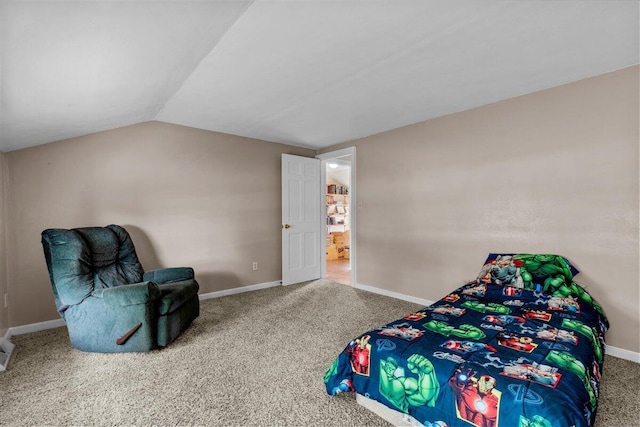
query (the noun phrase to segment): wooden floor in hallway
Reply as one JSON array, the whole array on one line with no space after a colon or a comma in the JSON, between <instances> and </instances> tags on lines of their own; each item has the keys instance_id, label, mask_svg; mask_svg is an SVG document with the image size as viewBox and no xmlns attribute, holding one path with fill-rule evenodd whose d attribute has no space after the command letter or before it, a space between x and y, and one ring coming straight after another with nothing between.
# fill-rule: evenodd
<instances>
[{"instance_id":1,"label":"wooden floor in hallway","mask_svg":"<svg viewBox=\"0 0 640 427\"><path fill-rule=\"evenodd\" d=\"M338 283L347 285L351 285L351 280L350 259L339 258L336 260L331 260L327 261L326 269L327 275L327 279Z\"/></svg>"}]
</instances>

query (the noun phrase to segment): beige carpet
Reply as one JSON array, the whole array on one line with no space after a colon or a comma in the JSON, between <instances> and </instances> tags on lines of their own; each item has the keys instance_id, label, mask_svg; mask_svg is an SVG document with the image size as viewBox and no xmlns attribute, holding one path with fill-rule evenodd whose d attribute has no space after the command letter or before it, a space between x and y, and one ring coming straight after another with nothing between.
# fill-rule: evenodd
<instances>
[{"instance_id":1,"label":"beige carpet","mask_svg":"<svg viewBox=\"0 0 640 427\"><path fill-rule=\"evenodd\" d=\"M22 426L45 425L207 425L230 426L242 425L271 426L276 425L377 426L388 425L384 421L358 405L349 393L330 398L325 392L322 377L334 358L355 335L401 317L420 307L414 304L357 290L325 281L318 281L302 285L275 288L202 301L202 313L189 330L167 348L145 354L85 354L71 348L65 328L12 337L12 342L17 345L6 372L0 372L0 424ZM596 427L640 425L640 365L606 355Z\"/></svg>"}]
</instances>

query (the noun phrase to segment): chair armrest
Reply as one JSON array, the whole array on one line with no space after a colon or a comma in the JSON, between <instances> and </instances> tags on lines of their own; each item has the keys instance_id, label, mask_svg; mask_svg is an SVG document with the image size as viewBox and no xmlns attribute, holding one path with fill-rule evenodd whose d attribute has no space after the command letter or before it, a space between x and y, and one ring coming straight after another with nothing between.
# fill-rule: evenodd
<instances>
[{"instance_id":1,"label":"chair armrest","mask_svg":"<svg viewBox=\"0 0 640 427\"><path fill-rule=\"evenodd\" d=\"M96 290L91 294L94 297L102 298L107 305L113 308L135 305L146 304L159 298L161 294L156 284L148 281L139 283L119 286L111 288Z\"/></svg>"},{"instance_id":2,"label":"chair armrest","mask_svg":"<svg viewBox=\"0 0 640 427\"><path fill-rule=\"evenodd\" d=\"M143 274L143 280L153 282L157 284L162 284L194 279L194 270L190 267L175 267L173 268L166 268L148 271Z\"/></svg>"}]
</instances>

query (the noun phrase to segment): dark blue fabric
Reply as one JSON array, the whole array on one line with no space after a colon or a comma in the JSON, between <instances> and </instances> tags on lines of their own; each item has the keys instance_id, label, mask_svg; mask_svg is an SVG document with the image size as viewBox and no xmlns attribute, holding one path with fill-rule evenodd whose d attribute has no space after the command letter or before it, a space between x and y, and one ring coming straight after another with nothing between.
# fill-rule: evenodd
<instances>
[{"instance_id":1,"label":"dark blue fabric","mask_svg":"<svg viewBox=\"0 0 640 427\"><path fill-rule=\"evenodd\" d=\"M327 391L331 395L345 391L353 391L375 400L397 411L408 413L426 426L468 427L473 425L502 427L523 426L590 426L594 423L600 376L603 368L604 338L608 323L600 307L586 291L573 282L551 293L489 283L473 282L458 289L432 305L379 328L366 332L349 343L326 373L324 379Z\"/></svg>"}]
</instances>

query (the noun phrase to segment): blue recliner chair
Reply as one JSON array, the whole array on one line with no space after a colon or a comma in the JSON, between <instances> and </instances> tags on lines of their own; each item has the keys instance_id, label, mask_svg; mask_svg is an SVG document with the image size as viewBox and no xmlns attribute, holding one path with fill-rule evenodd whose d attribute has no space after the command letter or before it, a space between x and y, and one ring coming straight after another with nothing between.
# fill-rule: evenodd
<instances>
[{"instance_id":1,"label":"blue recliner chair","mask_svg":"<svg viewBox=\"0 0 640 427\"><path fill-rule=\"evenodd\" d=\"M53 289L54 299L59 313L66 323L72 346L82 351L97 352L142 352L168 345L199 316L198 284L194 278L193 268L170 268L144 272L136 254L131 238L125 229L115 224L104 227L93 227L70 229L49 229L42 232L42 243Z\"/></svg>"}]
</instances>

